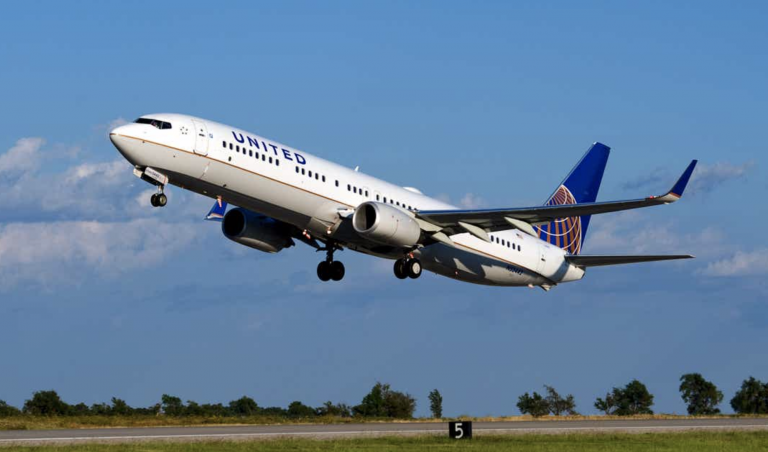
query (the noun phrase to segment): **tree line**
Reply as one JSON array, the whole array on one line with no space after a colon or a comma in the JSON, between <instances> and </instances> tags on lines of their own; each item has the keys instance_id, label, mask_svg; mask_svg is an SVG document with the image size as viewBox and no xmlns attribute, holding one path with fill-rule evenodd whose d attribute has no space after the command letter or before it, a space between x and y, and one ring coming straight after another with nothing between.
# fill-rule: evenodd
<instances>
[{"instance_id":1,"label":"tree line","mask_svg":"<svg viewBox=\"0 0 768 452\"><path fill-rule=\"evenodd\" d=\"M412 419L416 408L416 399L408 393L393 390L389 384L376 383L357 405L327 402L318 407L311 407L299 401L294 401L286 407L260 407L253 398L245 396L227 403L200 404L188 399L185 404L180 397L163 394L159 402L148 407L131 407L124 400L113 397L110 402L87 405L83 403L72 405L63 401L54 390L37 391L20 409L0 400L0 417L27 415L48 416L86 416L90 415L115 416L148 415L219 417L243 417L260 416L292 419L320 417ZM603 396L596 399L593 406L603 414L623 416L643 414L653 414L654 397L643 383L635 379L621 387L614 387ZM719 406L725 396L714 384L697 373L689 373L680 377L679 391L690 415L710 415L720 413ZM578 415L574 395L561 396L554 387L545 385L543 394L526 392L518 398L517 406L520 412L535 417L545 416ZM768 383L751 377L742 382L741 386L730 401L731 408L738 414L768 414ZM433 418L443 418L443 396L436 388L428 394L430 411Z\"/></svg>"},{"instance_id":2,"label":"tree line","mask_svg":"<svg viewBox=\"0 0 768 452\"><path fill-rule=\"evenodd\" d=\"M606 415L626 416L644 414L653 414L654 397L643 383L635 379L622 387L615 387L604 396L596 399L593 406ZM723 394L716 385L697 373L689 373L681 376L679 389L681 397L686 404L688 415L711 415L720 413L719 406L723 399ZM527 392L519 397L517 406L521 413L537 417L547 415L578 415L573 395L561 396L553 387L545 385L545 396L534 391L531 395ZM731 408L738 414L768 414L768 382L763 382L751 377L742 382L741 386L730 401Z\"/></svg>"},{"instance_id":3,"label":"tree line","mask_svg":"<svg viewBox=\"0 0 768 452\"><path fill-rule=\"evenodd\" d=\"M177 417L191 416L212 417L247 417L256 416L290 418L308 418L324 416L342 417L412 419L416 406L416 400L411 394L393 390L389 384L376 383L369 393L365 395L360 404L352 406L342 403L326 402L318 407L311 407L299 401L292 402L286 407L260 407L253 398L246 396L231 401L226 405L221 403L201 404L189 399L185 404L180 397L163 394L159 402L148 407L131 407L124 400L113 397L110 403L101 403L89 405L82 403L72 405L64 402L54 390L37 391L26 401L21 409L12 406L0 399L0 417L27 415L46 416L88 416L95 415L108 416L163 415Z\"/></svg>"}]
</instances>

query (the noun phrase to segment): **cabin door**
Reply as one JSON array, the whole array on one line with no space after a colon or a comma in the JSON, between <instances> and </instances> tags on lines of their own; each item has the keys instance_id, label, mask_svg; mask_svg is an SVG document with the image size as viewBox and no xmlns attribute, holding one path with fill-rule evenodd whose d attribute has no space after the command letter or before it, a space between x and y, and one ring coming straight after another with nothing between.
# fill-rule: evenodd
<instances>
[{"instance_id":1,"label":"cabin door","mask_svg":"<svg viewBox=\"0 0 768 452\"><path fill-rule=\"evenodd\" d=\"M193 123L195 131L195 142L194 153L202 155L207 155L208 151L209 141L209 137L205 123L197 120L193 120Z\"/></svg>"}]
</instances>

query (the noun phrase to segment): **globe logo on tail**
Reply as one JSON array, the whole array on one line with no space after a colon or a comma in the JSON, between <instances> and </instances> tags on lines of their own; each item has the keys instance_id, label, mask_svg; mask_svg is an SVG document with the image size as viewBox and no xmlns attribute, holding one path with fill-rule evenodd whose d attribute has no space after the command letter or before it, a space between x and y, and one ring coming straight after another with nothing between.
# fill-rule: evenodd
<instances>
[{"instance_id":1,"label":"globe logo on tail","mask_svg":"<svg viewBox=\"0 0 768 452\"><path fill-rule=\"evenodd\" d=\"M537 227L539 238L549 243L559 247L574 255L579 254L581 245L582 229L581 217L568 217L555 220L549 223ZM552 196L546 204L547 206L560 205L577 204L575 198L569 189L565 186L561 185Z\"/></svg>"}]
</instances>

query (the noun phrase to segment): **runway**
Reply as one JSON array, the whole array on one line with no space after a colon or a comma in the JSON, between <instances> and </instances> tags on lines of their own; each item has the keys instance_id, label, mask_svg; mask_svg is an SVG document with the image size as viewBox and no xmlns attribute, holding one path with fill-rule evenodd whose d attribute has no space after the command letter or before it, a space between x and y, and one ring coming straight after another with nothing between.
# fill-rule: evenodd
<instances>
[{"instance_id":1,"label":"runway","mask_svg":"<svg viewBox=\"0 0 768 452\"><path fill-rule=\"evenodd\" d=\"M121 428L54 430L0 431L0 445L102 442L115 443L141 441L199 441L222 440L251 440L283 437L308 438L331 438L392 435L447 434L448 423L412 422L399 423L389 423L286 425L213 426L179 427ZM630 433L687 431L696 430L768 430L768 418L727 418L719 419L622 420L545 421L485 422L473 422L474 435L495 434L555 434L585 432L626 432Z\"/></svg>"}]
</instances>

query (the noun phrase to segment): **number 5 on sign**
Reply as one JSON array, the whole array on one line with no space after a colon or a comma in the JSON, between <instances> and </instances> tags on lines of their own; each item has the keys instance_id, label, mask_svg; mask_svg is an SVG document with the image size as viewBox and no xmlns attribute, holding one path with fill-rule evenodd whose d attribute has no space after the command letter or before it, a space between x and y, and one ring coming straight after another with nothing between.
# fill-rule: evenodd
<instances>
[{"instance_id":1,"label":"number 5 on sign","mask_svg":"<svg viewBox=\"0 0 768 452\"><path fill-rule=\"evenodd\" d=\"M449 422L449 437L453 439L472 439L472 421L455 421L453 422Z\"/></svg>"}]
</instances>

